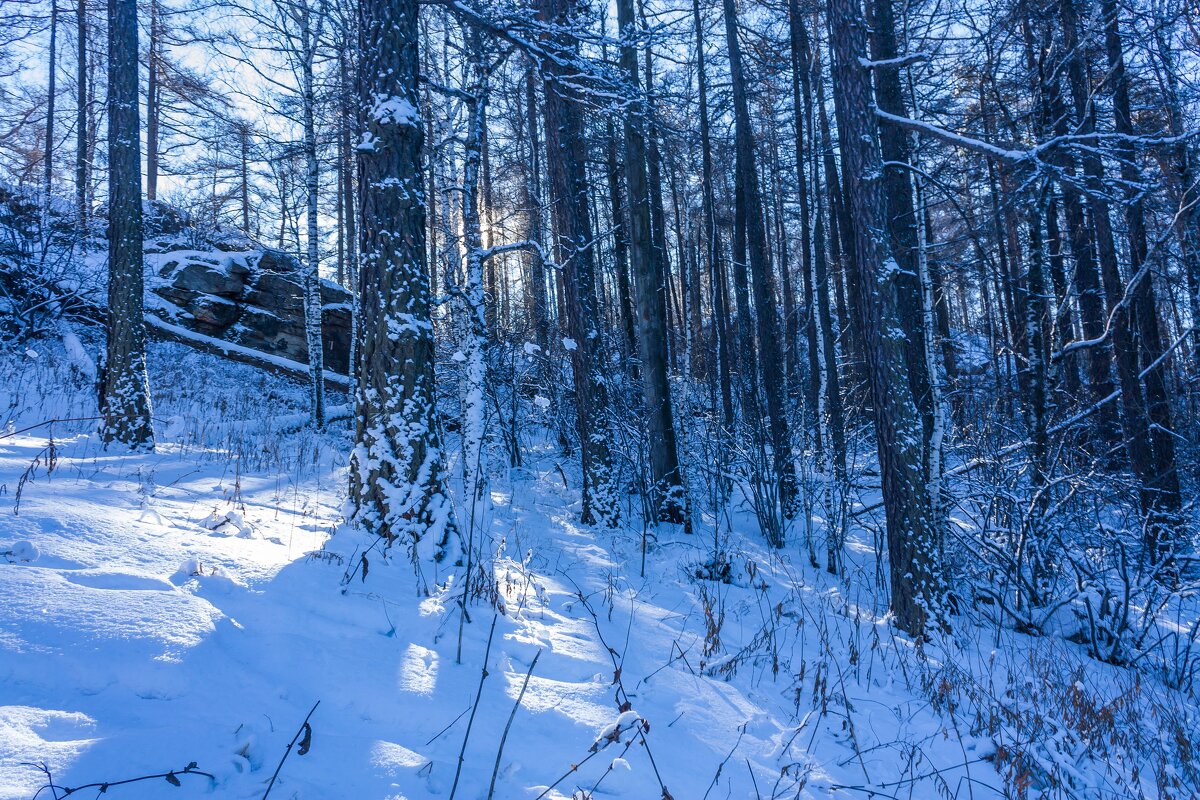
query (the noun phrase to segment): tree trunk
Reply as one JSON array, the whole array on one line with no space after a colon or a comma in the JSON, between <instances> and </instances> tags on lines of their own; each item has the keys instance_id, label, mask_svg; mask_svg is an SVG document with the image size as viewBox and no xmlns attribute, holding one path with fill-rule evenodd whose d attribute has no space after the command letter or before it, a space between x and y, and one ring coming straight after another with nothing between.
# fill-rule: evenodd
<instances>
[{"instance_id":1,"label":"tree trunk","mask_svg":"<svg viewBox=\"0 0 1200 800\"><path fill-rule=\"evenodd\" d=\"M837 327L832 311L826 255L823 193L818 185L816 157L811 160L814 179L814 227L809 255L804 256L807 273L806 283L811 286L809 319L810 367L814 372L814 414L818 441L829 440L821 452L831 467L832 484L827 474L827 525L829 529L826 552L826 569L833 574L839 571L841 532L833 527L841 524L841 515L835 515L834 487L844 485L846 478L846 446L840 382L837 366ZM793 100L797 107L797 159L798 179L803 188L805 181L802 165L806 160L801 135L807 130L810 152L817 152L817 139L812 112L813 101L810 76L811 60L810 41L797 0L789 0L789 17L791 38L793 79ZM807 189L801 189L802 208L807 209ZM808 216L805 212L804 229L807 243Z\"/></svg>"},{"instance_id":2,"label":"tree trunk","mask_svg":"<svg viewBox=\"0 0 1200 800\"><path fill-rule=\"evenodd\" d=\"M808 177L806 169L807 160L805 151L806 127L805 115L811 112L812 97L809 79L807 34L797 0L789 0L788 5L792 96L797 185L797 197L801 222L801 267L805 296L805 333L807 344L809 379L806 386L806 406L814 416L815 427L818 431L815 438L818 455L823 455L822 450L825 444L819 430L824 421L815 417L820 400L821 368L818 359L818 327L812 259L812 240ZM789 338L789 345L794 348L799 340Z\"/></svg>"},{"instance_id":3,"label":"tree trunk","mask_svg":"<svg viewBox=\"0 0 1200 800\"><path fill-rule=\"evenodd\" d=\"M159 100L160 90L159 86L160 74L159 62L160 34L158 20L158 0L150 0L149 5L150 16L149 31L150 38L147 56L148 73L147 98L146 153L146 198L151 201L157 200L157 183L159 168L159 130L160 108Z\"/></svg>"},{"instance_id":4,"label":"tree trunk","mask_svg":"<svg viewBox=\"0 0 1200 800\"><path fill-rule=\"evenodd\" d=\"M789 517L793 510L796 485L785 403L786 380L780 344L774 285L766 250L766 231L762 212L754 142L749 113L738 35L737 11L734 0L723 0L735 115L735 138L737 185L742 198L747 256L752 276L763 389L766 399L771 451L781 507Z\"/></svg>"},{"instance_id":5,"label":"tree trunk","mask_svg":"<svg viewBox=\"0 0 1200 800\"><path fill-rule=\"evenodd\" d=\"M892 254L900 268L895 278L899 320L904 331L921 331L922 293L918 273L918 222L913 203L912 176L907 166L911 161L909 133L896 126L884 124L879 129L881 152L884 161L883 188L887 210L887 224ZM933 457L929 450L934 424L934 410L930 388L929 360L923 336L910 336L905 347L905 357L912 394L921 417L925 449L923 460L927 479L931 478L930 464ZM872 0L871 41L872 58L878 62L899 57L892 0ZM877 106L883 111L899 116L908 116L900 78L900 68L895 66L878 66L873 69Z\"/></svg>"},{"instance_id":6,"label":"tree trunk","mask_svg":"<svg viewBox=\"0 0 1200 800\"><path fill-rule=\"evenodd\" d=\"M713 319L713 362L717 365L714 374L721 397L722 429L726 435L731 434L734 421L731 368L732 351L729 340L728 310L726 296L726 283L722 261L721 239L717 230L713 177L712 148L707 101L708 91L704 47L705 42L698 0L692 0L692 7L697 56L699 119L702 163L702 208L707 264L712 295Z\"/></svg>"},{"instance_id":7,"label":"tree trunk","mask_svg":"<svg viewBox=\"0 0 1200 800\"><path fill-rule=\"evenodd\" d=\"M529 136L529 155L525 185L525 204L528 220L526 238L540 246L543 242L542 224L541 151L536 109L537 105L535 72L532 66L526 70L524 81L526 122ZM535 339L543 364L549 364L549 332L550 324L546 272L539 250L530 250L528 257L528 280L530 295L530 311L535 332Z\"/></svg>"},{"instance_id":8,"label":"tree trunk","mask_svg":"<svg viewBox=\"0 0 1200 800\"><path fill-rule=\"evenodd\" d=\"M656 519L677 523L684 521L684 503L668 374L663 274L665 249L665 240L661 230L651 233L653 215L647 181L647 158L646 137L650 124L648 103L642 98L631 106L624 120L625 174L628 193L629 252L636 291L637 329L650 452L652 512ZM617 7L622 42L620 60L628 82L636 93L639 87L636 42L637 34L632 0L618 0ZM661 208L657 217L660 227L663 223Z\"/></svg>"},{"instance_id":9,"label":"tree trunk","mask_svg":"<svg viewBox=\"0 0 1200 800\"><path fill-rule=\"evenodd\" d=\"M923 426L907 371L906 339L920 334L916 331L902 329L896 307L902 297L895 280L898 269L888 241L875 234L886 226L886 204L880 181L883 165L876 134L870 78L863 62L867 54L866 25L858 0L829 0L835 95L839 119L845 198L853 225L853 263L860 283L856 314L866 343L865 354L871 385L886 518L892 608L898 626L915 636L924 636L931 614L937 613L944 582L937 562L938 538L923 470Z\"/></svg>"},{"instance_id":10,"label":"tree trunk","mask_svg":"<svg viewBox=\"0 0 1200 800\"><path fill-rule=\"evenodd\" d=\"M1146 546L1153 563L1166 565L1171 562L1180 532L1181 489L1176 465L1174 431L1164 360L1164 346L1148 259L1148 247L1143 196L1138 188L1143 181L1131 141L1135 136L1116 0L1100 0L1105 23L1105 45L1116 132L1123 136L1116 148L1125 195L1124 205L1130 258L1130 321L1140 354L1139 370L1143 375L1151 459L1142 482L1142 503L1146 521Z\"/></svg>"},{"instance_id":11,"label":"tree trunk","mask_svg":"<svg viewBox=\"0 0 1200 800\"><path fill-rule=\"evenodd\" d=\"M1200 189L1197 185L1195 156L1184 136L1186 126L1178 70L1174 53L1162 26L1155 26L1156 54L1161 64L1170 134L1181 139L1169 149L1174 164L1175 204L1179 210L1175 227L1181 250L1187 284L1189 305L1193 326L1191 347L1194 373L1200 374Z\"/></svg>"},{"instance_id":12,"label":"tree trunk","mask_svg":"<svg viewBox=\"0 0 1200 800\"><path fill-rule=\"evenodd\" d=\"M56 84L57 70L57 41L58 13L57 0L51 0L50 9L50 35L47 70L48 74L45 143L43 165L42 207L42 235L45 242L49 237L49 212L53 182L53 160L57 88Z\"/></svg>"},{"instance_id":13,"label":"tree trunk","mask_svg":"<svg viewBox=\"0 0 1200 800\"><path fill-rule=\"evenodd\" d=\"M467 45L467 98L465 102L468 128L464 148L461 206L465 252L465 283L461 298L466 326L465 336L465 394L462 405L463 422L462 426L464 491L471 505L472 526L475 518L476 503L484 498L487 469L485 448L486 354L489 326L484 286L484 247L480 206L480 188L489 82L484 66L482 37L476 27L465 30Z\"/></svg>"},{"instance_id":14,"label":"tree trunk","mask_svg":"<svg viewBox=\"0 0 1200 800\"><path fill-rule=\"evenodd\" d=\"M596 326L595 261L586 172L586 144L578 89L570 82L571 68L547 59L543 63L544 99L543 108L548 174L555 225L556 259L559 263L567 325L567 346L572 364L583 475L582 522L590 524L599 520L614 526L619 520L619 511L612 481L606 415L607 389L603 376L602 344ZM574 12L574 0L538 0L540 22L553 27L570 26ZM578 45L562 33L547 30L542 37L562 54L572 52Z\"/></svg>"},{"instance_id":15,"label":"tree trunk","mask_svg":"<svg viewBox=\"0 0 1200 800\"><path fill-rule=\"evenodd\" d=\"M300 53L302 73L302 114L306 178L306 258L303 285L306 336L310 374L310 388L311 410L314 424L318 429L323 427L325 418L324 367L322 332L323 307L319 269L319 165L316 140L314 73L318 33L314 31L311 7L307 0L300 7Z\"/></svg>"},{"instance_id":16,"label":"tree trunk","mask_svg":"<svg viewBox=\"0 0 1200 800\"><path fill-rule=\"evenodd\" d=\"M89 187L89 170L88 111L89 101L87 65L89 56L88 47L87 0L78 0L77 9L77 42L76 147L75 176L76 201L79 226L81 230L86 230L90 214Z\"/></svg>"},{"instance_id":17,"label":"tree trunk","mask_svg":"<svg viewBox=\"0 0 1200 800\"><path fill-rule=\"evenodd\" d=\"M1087 351L1088 378L1091 402L1096 402L1114 391L1111 345L1103 339L1108 315L1095 256L1092 228L1088 223L1082 193L1070 179L1075 172L1068 155L1060 164L1068 179L1062 183L1064 213L1073 255L1076 263L1075 273L1081 327L1085 339L1094 343ZM1068 76L1077 116L1076 131L1084 133L1094 130L1094 114L1089 110L1090 100L1086 77L1085 55L1078 41L1077 23L1073 0L1061 0L1060 7L1064 47L1068 55ZM1118 422L1114 406L1106 405L1098 412L1094 429L1097 441L1107 450L1117 445ZM1041 91L1047 102L1043 115L1046 120L1055 119L1054 135L1068 134L1068 118L1056 88L1047 87L1043 76ZM1093 186L1097 164L1090 166ZM1027 51L1034 50L1028 42Z\"/></svg>"},{"instance_id":18,"label":"tree trunk","mask_svg":"<svg viewBox=\"0 0 1200 800\"><path fill-rule=\"evenodd\" d=\"M101 388L102 438L107 443L117 442L136 450L152 450L154 445L149 386L147 373L143 295L144 284L138 88L137 0L109 0L108 141L109 184L109 309L107 349Z\"/></svg>"},{"instance_id":19,"label":"tree trunk","mask_svg":"<svg viewBox=\"0 0 1200 800\"><path fill-rule=\"evenodd\" d=\"M437 421L433 331L430 315L431 301L426 267L424 190L420 158L423 137L418 94L417 0L363 0L361 7L359 89L365 127L357 147L360 158L360 250L363 256L360 278L361 309L359 359L356 393L356 445L351 456L350 491L357 521L371 531L415 547L415 555L449 558L456 531L452 508L445 491L445 475Z\"/></svg>"},{"instance_id":20,"label":"tree trunk","mask_svg":"<svg viewBox=\"0 0 1200 800\"><path fill-rule=\"evenodd\" d=\"M629 274L629 226L621 190L621 177L622 167L617 158L616 135L610 120L606 125L606 178L614 232L614 268L616 272L618 313L622 334L622 348L630 366L630 373L635 379L641 374L636 360L638 344Z\"/></svg>"}]
</instances>

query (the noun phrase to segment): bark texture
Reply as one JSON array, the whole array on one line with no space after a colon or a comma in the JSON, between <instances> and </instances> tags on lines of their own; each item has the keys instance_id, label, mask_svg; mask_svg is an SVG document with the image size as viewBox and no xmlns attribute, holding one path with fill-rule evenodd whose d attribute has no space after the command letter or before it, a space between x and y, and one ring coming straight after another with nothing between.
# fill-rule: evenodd
<instances>
[{"instance_id":1,"label":"bark texture","mask_svg":"<svg viewBox=\"0 0 1200 800\"><path fill-rule=\"evenodd\" d=\"M355 446L351 458L350 480L356 521L378 534L413 545L417 556L450 559L456 539L455 521L445 487L444 463L437 423L434 372L434 344L425 245L425 202L420 159L423 137L418 95L417 0L364 0L361 10L359 96L365 121L357 147L360 163L360 278L361 318L358 328Z\"/></svg>"}]
</instances>

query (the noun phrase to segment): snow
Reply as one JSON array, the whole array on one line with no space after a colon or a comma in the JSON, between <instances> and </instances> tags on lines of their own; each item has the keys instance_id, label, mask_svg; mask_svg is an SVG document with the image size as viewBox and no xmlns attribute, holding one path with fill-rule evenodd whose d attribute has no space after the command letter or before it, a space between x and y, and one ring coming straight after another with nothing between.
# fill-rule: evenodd
<instances>
[{"instance_id":1,"label":"snow","mask_svg":"<svg viewBox=\"0 0 1200 800\"><path fill-rule=\"evenodd\" d=\"M271 798L419 798L448 796L471 716L458 798L485 798L500 741L534 658L539 655L500 757L495 798L568 798L580 792L619 798L674 797L793 797L914 796L1002 797L999 754L1018 750L1041 770L1074 777L1077 797L1129 796L1128 770L1089 757L1063 710L1075 695L1113 706L1117 721L1152 718L1138 698L1170 694L1159 685L1132 694L1133 674L1095 663L1070 643L969 628L919 648L886 625L886 603L859 580L851 588L807 564L798 545L782 555L763 546L749 510L731 506L720 527L731 582L699 581L695 573L712 555L715 519L699 514L693 536L667 525L645 542L640 529L590 528L579 524L579 473L561 458L550 430L530 433L525 468L490 475L472 534L484 567L471 581L494 601L472 601L458 650L462 569L420 563L343 523L350 426L333 424L322 434L295 422L307 403L305 385L161 342L150 353L159 446L152 454L103 450L90 422L64 423L0 437L0 608L0 798L30 798L45 778L27 762L45 762L62 787L181 770L192 760L214 779L182 774L178 789L153 781L112 788L117 798L258 798L313 704L311 750L288 756ZM94 416L89 389L72 378L69 348L51 341L36 362L0 354L0 400L15 431L49 418ZM54 437L54 472L40 466L24 487L19 514L12 508L12 488ZM848 547L848 571L864 576L874 569L868 541ZM1037 712L1056 733L1036 747L1021 722ZM995 730L979 727L983 699L1008 705ZM1158 797L1149 768L1137 788ZM492 618L497 626L479 690ZM461 481L451 486L463 520ZM705 622L723 619L715 639ZM1197 720L1179 703L1183 724ZM370 574L354 571L365 555Z\"/></svg>"},{"instance_id":2,"label":"snow","mask_svg":"<svg viewBox=\"0 0 1200 800\"><path fill-rule=\"evenodd\" d=\"M27 540L21 540L14 543L8 548L0 554L11 562L32 562L37 560L40 555L40 550L31 542Z\"/></svg>"},{"instance_id":3,"label":"snow","mask_svg":"<svg viewBox=\"0 0 1200 800\"><path fill-rule=\"evenodd\" d=\"M394 96L374 96L370 116L378 124L392 124L400 126L418 126L420 121L419 111L405 98Z\"/></svg>"}]
</instances>

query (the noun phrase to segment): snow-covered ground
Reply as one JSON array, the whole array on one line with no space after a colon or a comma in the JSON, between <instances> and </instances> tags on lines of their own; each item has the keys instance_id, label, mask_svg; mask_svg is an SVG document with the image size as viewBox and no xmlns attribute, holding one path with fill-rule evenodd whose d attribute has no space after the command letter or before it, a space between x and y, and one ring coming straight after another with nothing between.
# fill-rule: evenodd
<instances>
[{"instance_id":1,"label":"snow-covered ground","mask_svg":"<svg viewBox=\"0 0 1200 800\"><path fill-rule=\"evenodd\" d=\"M1072 644L963 626L952 640L919 648L886 625L868 545L851 541L849 584L810 567L799 545L779 556L764 548L747 509L701 519L694 534L667 528L644 545L642 528L607 530L578 525L578 482L570 461L535 436L524 469L492 477L488 507L476 511L474 536L485 556L470 579L469 621L462 625L463 568L409 562L401 547L384 557L378 542L340 525L350 433L343 421L319 435L303 427L304 388L173 345L153 348L158 450L142 456L102 450L90 419L23 429L45 420L95 416L79 355L54 343L3 356L9 429L0 438L0 621L0 798L30 798L48 782L42 763L60 788L174 772L175 788L165 778L108 787L112 798L261 797L310 710L306 753L292 749L269 796L281 798L689 798L1001 796L1006 783L1036 795L1078 797L1189 796L1161 709L1174 709L1178 726L1196 725L1195 708L1128 672L1096 664ZM728 583L696 577L713 550L715 524L730 562ZM1149 745L1095 739L1130 736L1150 711L1160 716L1144 730ZM212 778L181 772L192 762Z\"/></svg>"}]
</instances>

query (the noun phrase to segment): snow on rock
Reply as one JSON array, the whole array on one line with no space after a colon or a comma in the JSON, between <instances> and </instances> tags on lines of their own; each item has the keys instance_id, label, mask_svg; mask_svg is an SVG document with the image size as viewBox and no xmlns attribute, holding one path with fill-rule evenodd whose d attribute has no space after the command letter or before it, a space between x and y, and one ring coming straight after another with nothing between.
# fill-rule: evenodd
<instances>
[{"instance_id":1,"label":"snow on rock","mask_svg":"<svg viewBox=\"0 0 1200 800\"><path fill-rule=\"evenodd\" d=\"M228 234L222 231L199 233L182 220L170 233L148 239L146 261L148 267L146 309L153 318L202 336L300 363L308 363L300 261L284 251L264 246L244 234ZM347 371L351 330L350 293L333 282L322 281L322 333L328 369L344 375ZM205 237L210 249L198 249L194 240Z\"/></svg>"}]
</instances>

